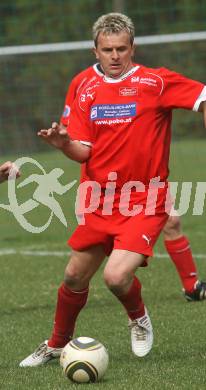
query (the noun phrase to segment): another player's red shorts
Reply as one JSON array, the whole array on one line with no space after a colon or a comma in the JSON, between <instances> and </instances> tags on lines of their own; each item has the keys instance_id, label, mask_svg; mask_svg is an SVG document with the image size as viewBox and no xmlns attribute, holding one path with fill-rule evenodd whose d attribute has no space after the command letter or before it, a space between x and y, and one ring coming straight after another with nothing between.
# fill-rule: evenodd
<instances>
[{"instance_id":1,"label":"another player's red shorts","mask_svg":"<svg viewBox=\"0 0 206 390\"><path fill-rule=\"evenodd\" d=\"M102 245L106 255L109 255L113 249L119 249L126 250L149 256L153 256L153 247L156 241L168 218L168 215L165 211L165 190L158 199L155 215L146 215L144 210L135 216L123 216L116 205L114 209L112 215L106 216L102 215L100 208L96 212L85 215L85 225L79 225L74 232L68 242L68 243L74 250L81 251L85 250L94 245Z\"/></svg>"}]
</instances>

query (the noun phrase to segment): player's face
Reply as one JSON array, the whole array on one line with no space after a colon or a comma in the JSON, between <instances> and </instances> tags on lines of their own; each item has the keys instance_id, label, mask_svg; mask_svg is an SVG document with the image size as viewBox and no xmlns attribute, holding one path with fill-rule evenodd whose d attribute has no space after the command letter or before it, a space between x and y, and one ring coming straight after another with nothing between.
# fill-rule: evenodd
<instances>
[{"instance_id":1,"label":"player's face","mask_svg":"<svg viewBox=\"0 0 206 390\"><path fill-rule=\"evenodd\" d=\"M102 33L99 34L97 42L97 46L94 50L96 57L105 73L109 77L114 78L118 78L125 73L131 69L133 65L132 62L132 57L134 53L134 46L132 46L130 41L130 37L128 33L124 31L123 32L106 35Z\"/></svg>"}]
</instances>

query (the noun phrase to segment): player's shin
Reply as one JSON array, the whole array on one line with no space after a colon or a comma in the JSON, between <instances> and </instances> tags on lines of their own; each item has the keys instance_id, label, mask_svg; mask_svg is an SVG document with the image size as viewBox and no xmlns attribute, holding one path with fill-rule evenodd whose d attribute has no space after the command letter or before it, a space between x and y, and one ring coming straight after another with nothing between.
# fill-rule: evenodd
<instances>
[{"instance_id":1,"label":"player's shin","mask_svg":"<svg viewBox=\"0 0 206 390\"><path fill-rule=\"evenodd\" d=\"M58 296L55 317L54 325L52 335L48 342L48 345L55 348L60 347L64 347L69 341L73 336L75 325L76 320L79 313L86 303L88 295L88 288L80 291L74 291L70 289L63 283L60 287L58 291Z\"/></svg>"},{"instance_id":2,"label":"player's shin","mask_svg":"<svg viewBox=\"0 0 206 390\"><path fill-rule=\"evenodd\" d=\"M186 291L192 291L197 280L197 271L188 239L184 235L179 238L174 240L169 240L165 241L165 245L166 249L174 264L176 268L182 283L183 287Z\"/></svg>"},{"instance_id":3,"label":"player's shin","mask_svg":"<svg viewBox=\"0 0 206 390\"><path fill-rule=\"evenodd\" d=\"M137 277L135 276L129 289L127 293L123 295L117 295L115 294L117 298L122 304L126 310L128 315L131 320L144 316L145 312L144 305L141 294L141 284Z\"/></svg>"}]
</instances>

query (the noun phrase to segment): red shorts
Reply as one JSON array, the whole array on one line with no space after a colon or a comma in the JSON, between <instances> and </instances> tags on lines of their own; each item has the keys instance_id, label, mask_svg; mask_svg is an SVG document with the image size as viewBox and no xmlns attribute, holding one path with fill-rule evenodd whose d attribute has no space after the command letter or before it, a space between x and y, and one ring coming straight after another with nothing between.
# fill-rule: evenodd
<instances>
[{"instance_id":1,"label":"red shorts","mask_svg":"<svg viewBox=\"0 0 206 390\"><path fill-rule=\"evenodd\" d=\"M74 232L68 242L68 243L74 250L81 251L85 250L92 246L98 245L102 245L106 255L109 255L113 249L119 249L126 250L149 256L153 256L153 247L168 218L168 215L165 211L165 194L164 192L158 201L158 205L154 215L146 215L144 210L140 213L134 216L125 216L121 214L118 207L113 208L112 215L102 216L101 209L89 214L85 214L85 225L79 225Z\"/></svg>"}]
</instances>

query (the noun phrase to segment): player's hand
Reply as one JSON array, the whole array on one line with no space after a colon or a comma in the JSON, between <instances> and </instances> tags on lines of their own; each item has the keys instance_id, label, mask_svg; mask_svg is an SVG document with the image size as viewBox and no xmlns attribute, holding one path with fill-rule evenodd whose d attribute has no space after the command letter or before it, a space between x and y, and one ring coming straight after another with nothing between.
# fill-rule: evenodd
<instances>
[{"instance_id":1,"label":"player's hand","mask_svg":"<svg viewBox=\"0 0 206 390\"><path fill-rule=\"evenodd\" d=\"M12 178L14 179L19 177L20 176L20 172L18 168L15 164L10 161L8 161L6 162L0 166L0 183L4 182L4 181L8 180L10 172L12 174L11 177Z\"/></svg>"},{"instance_id":2,"label":"player's hand","mask_svg":"<svg viewBox=\"0 0 206 390\"><path fill-rule=\"evenodd\" d=\"M66 144L70 142L70 139L67 132L66 128L65 128L57 123L55 122L53 122L51 128L47 129L43 129L38 132L37 134L49 144L59 149L63 149L65 145Z\"/></svg>"}]
</instances>

